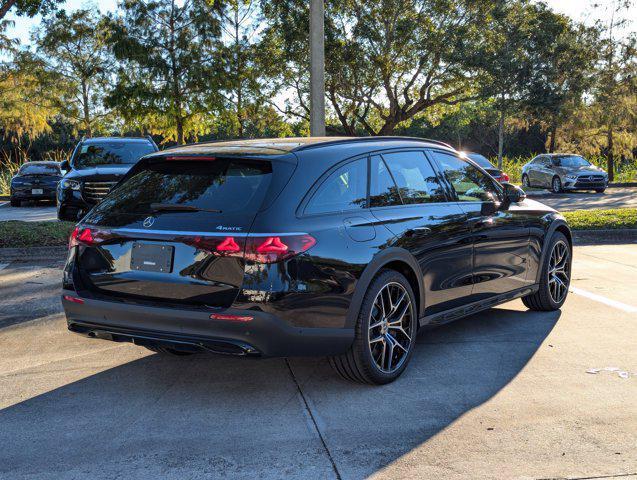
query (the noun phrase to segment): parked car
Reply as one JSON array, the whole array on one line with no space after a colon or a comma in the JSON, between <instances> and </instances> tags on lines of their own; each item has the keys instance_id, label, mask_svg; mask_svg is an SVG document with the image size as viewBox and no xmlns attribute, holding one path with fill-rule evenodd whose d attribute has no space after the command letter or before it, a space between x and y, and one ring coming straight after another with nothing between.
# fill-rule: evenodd
<instances>
[{"instance_id":1,"label":"parked car","mask_svg":"<svg viewBox=\"0 0 637 480\"><path fill-rule=\"evenodd\" d=\"M57 215L60 220L76 221L82 218L86 212L103 199L110 190L142 156L159 150L151 137L140 138L122 137L101 137L81 140L76 147L69 161L61 162L61 169L67 172L57 188Z\"/></svg>"},{"instance_id":2,"label":"parked car","mask_svg":"<svg viewBox=\"0 0 637 480\"><path fill-rule=\"evenodd\" d=\"M504 172L496 167L484 156L480 154L472 152L464 152L465 155L476 163L486 171L500 183L505 182L509 182L509 176Z\"/></svg>"},{"instance_id":3,"label":"parked car","mask_svg":"<svg viewBox=\"0 0 637 480\"><path fill-rule=\"evenodd\" d=\"M519 297L532 310L558 310L567 297L571 268L571 233L565 220L555 210L527 198L519 187L500 183L451 148L438 142L396 137L363 138L304 138L205 143L166 150L144 157L107 196L84 217L70 237L70 253L64 270L62 302L70 330L90 337L135 343L161 353L186 354L202 351L250 356L328 355L335 370L347 379L376 384L391 382L403 372L412 356L417 330L454 320Z\"/></svg>"},{"instance_id":4,"label":"parked car","mask_svg":"<svg viewBox=\"0 0 637 480\"><path fill-rule=\"evenodd\" d=\"M602 194L608 186L608 174L602 169L593 165L579 154L557 154L544 154L536 156L522 168L522 184L526 187L542 187L550 189L554 193L559 193L566 190L593 190Z\"/></svg>"},{"instance_id":5,"label":"parked car","mask_svg":"<svg viewBox=\"0 0 637 480\"><path fill-rule=\"evenodd\" d=\"M46 161L36 161L32 162L27 162L22 165L15 176L11 179L10 188L10 206L20 206L23 200L44 200L55 201L56 195L56 187L62 176L58 162Z\"/></svg>"}]
</instances>

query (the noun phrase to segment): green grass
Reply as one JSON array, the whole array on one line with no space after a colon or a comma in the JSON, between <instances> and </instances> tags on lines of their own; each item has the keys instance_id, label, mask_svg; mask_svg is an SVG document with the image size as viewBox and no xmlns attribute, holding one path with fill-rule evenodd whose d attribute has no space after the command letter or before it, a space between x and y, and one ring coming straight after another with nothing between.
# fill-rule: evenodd
<instances>
[{"instance_id":1,"label":"green grass","mask_svg":"<svg viewBox=\"0 0 637 480\"><path fill-rule=\"evenodd\" d=\"M68 238L74 226L73 222L60 222L56 221L40 222L4 221L0 223L0 248L14 248L44 246L60 246L68 244Z\"/></svg>"},{"instance_id":2,"label":"green grass","mask_svg":"<svg viewBox=\"0 0 637 480\"><path fill-rule=\"evenodd\" d=\"M599 209L574 211L568 212L561 212L567 220L571 228L575 230L619 229L624 229L637 228L637 208L626 208L622 209L615 209L605 210Z\"/></svg>"}]
</instances>

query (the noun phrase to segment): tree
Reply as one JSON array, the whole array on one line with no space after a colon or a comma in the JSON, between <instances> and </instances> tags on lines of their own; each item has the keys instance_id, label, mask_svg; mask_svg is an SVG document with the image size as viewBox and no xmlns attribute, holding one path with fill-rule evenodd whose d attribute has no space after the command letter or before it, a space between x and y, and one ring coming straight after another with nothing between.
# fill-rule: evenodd
<instances>
[{"instance_id":1,"label":"tree","mask_svg":"<svg viewBox=\"0 0 637 480\"><path fill-rule=\"evenodd\" d=\"M582 103L584 93L590 89L594 82L595 66L598 57L597 29L576 25L565 16L557 14L546 8L538 8L534 38L529 47L530 63L532 67L528 84L528 96L525 101L527 110L531 112L537 120L548 128L549 136L549 152L555 151L559 126L569 118Z\"/></svg>"},{"instance_id":2,"label":"tree","mask_svg":"<svg viewBox=\"0 0 637 480\"><path fill-rule=\"evenodd\" d=\"M475 72L463 67L476 53L476 47L482 40L488 8L491 2L463 0L388 0L373 2L332 0L326 2L326 95L333 114L346 134L355 135L360 128L369 135L389 135L403 123L439 104L453 105L475 97L472 85L476 80ZM307 44L308 2L300 0L274 0L263 3L263 9L270 22L266 35L277 36L282 47L280 63L286 65L288 85L297 93L298 109L288 109L289 113L306 119L309 111L307 97L308 48Z\"/></svg>"},{"instance_id":3,"label":"tree","mask_svg":"<svg viewBox=\"0 0 637 480\"><path fill-rule=\"evenodd\" d=\"M184 143L186 137L196 137L209 129L212 123L211 112L221 104L220 87L225 81L218 67L219 53L216 48L220 35L220 15L218 2L209 3L203 0L188 0L179 4L174 0L141 2L133 0L125 0L122 4L124 14L122 19L110 18L110 39L114 54L121 63L117 73L117 83L107 98L107 105L117 109L129 126L133 126L163 135L166 140L173 140L180 144Z\"/></svg>"},{"instance_id":4,"label":"tree","mask_svg":"<svg viewBox=\"0 0 637 480\"><path fill-rule=\"evenodd\" d=\"M16 55L11 63L3 65L0 69L0 126L4 138L12 139L19 144L24 136L30 140L50 130L49 121L59 114L59 103L51 96L50 91L56 92L56 77L48 72L41 61L28 52L21 52Z\"/></svg>"},{"instance_id":5,"label":"tree","mask_svg":"<svg viewBox=\"0 0 637 480\"><path fill-rule=\"evenodd\" d=\"M63 0L3 0L0 4L0 20L4 19L9 10L15 6L16 14L20 16L25 15L23 16L33 17L38 14L45 15L51 11L56 9L58 4Z\"/></svg>"},{"instance_id":6,"label":"tree","mask_svg":"<svg viewBox=\"0 0 637 480\"><path fill-rule=\"evenodd\" d=\"M78 10L68 15L63 9L55 15L44 19L40 30L36 33L35 38L41 58L47 65L50 71L62 77L65 93L62 104L65 108L65 115L78 124L87 136L92 137L96 124L107 115L103 108L103 97L108 85L114 64L105 42L105 30L104 23L96 14L89 10Z\"/></svg>"},{"instance_id":7,"label":"tree","mask_svg":"<svg viewBox=\"0 0 637 480\"><path fill-rule=\"evenodd\" d=\"M614 0L611 5L607 23L597 23L603 35L601 43L601 61L598 74L599 81L596 87L595 100L599 107L600 121L606 131L606 140L605 153L607 160L607 169L610 181L614 180L615 166L615 138L620 125L628 118L635 117L634 101L637 90L637 37L633 34L623 38L618 38L618 30L627 25L629 21L627 17L623 16L636 6L634 0Z\"/></svg>"}]
</instances>

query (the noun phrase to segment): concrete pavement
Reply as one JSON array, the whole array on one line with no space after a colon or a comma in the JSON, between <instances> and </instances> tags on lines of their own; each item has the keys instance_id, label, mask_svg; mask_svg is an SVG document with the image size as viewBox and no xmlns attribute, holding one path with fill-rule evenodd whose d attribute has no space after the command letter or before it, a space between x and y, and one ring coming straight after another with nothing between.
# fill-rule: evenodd
<instances>
[{"instance_id":1,"label":"concrete pavement","mask_svg":"<svg viewBox=\"0 0 637 480\"><path fill-rule=\"evenodd\" d=\"M448 478L625 478L637 474L637 375L623 380L616 372L585 373L590 368L614 367L637 374L637 315L618 306L637 307L637 244L576 247L572 286L581 294L571 294L561 312L532 314L518 301L422 334L411 363L401 380L383 387L360 386L337 378L323 359L251 360L212 356L167 359L138 347L86 339L67 332L58 301L61 261L0 265L0 479L27 479L286 478ZM593 292L610 303L591 298Z\"/></svg>"},{"instance_id":2,"label":"concrete pavement","mask_svg":"<svg viewBox=\"0 0 637 480\"><path fill-rule=\"evenodd\" d=\"M50 221L57 220L57 216L55 204L50 202L25 203L20 207L11 207L9 203L10 202L0 201L0 221L12 220L33 221Z\"/></svg>"}]
</instances>

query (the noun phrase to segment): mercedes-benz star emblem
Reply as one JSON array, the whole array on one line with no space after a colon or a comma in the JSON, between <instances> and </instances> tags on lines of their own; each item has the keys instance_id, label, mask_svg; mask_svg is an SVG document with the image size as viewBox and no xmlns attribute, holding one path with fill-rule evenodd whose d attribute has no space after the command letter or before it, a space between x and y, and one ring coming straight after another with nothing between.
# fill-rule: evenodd
<instances>
[{"instance_id":1,"label":"mercedes-benz star emblem","mask_svg":"<svg viewBox=\"0 0 637 480\"><path fill-rule=\"evenodd\" d=\"M150 216L146 218L145 218L143 222L143 226L146 228L147 228L151 227L154 223L155 220L154 217Z\"/></svg>"}]
</instances>

